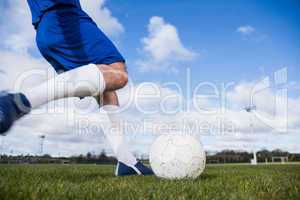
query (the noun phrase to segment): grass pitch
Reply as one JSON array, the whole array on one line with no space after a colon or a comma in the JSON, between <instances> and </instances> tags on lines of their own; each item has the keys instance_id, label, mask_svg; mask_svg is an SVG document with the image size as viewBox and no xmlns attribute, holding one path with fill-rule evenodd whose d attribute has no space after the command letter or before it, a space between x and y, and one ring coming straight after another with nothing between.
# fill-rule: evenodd
<instances>
[{"instance_id":1,"label":"grass pitch","mask_svg":"<svg viewBox=\"0 0 300 200\"><path fill-rule=\"evenodd\" d=\"M0 168L0 199L27 199L45 200L70 199L172 199L202 199L200 200L225 199L269 199L300 199L300 165L266 165L256 166L238 165L208 166L202 176L196 180L188 180L174 181L162 180L155 177L134 177L118 178L113 176L113 166L80 165L72 165L68 166L56 165L2 165Z\"/></svg>"}]
</instances>

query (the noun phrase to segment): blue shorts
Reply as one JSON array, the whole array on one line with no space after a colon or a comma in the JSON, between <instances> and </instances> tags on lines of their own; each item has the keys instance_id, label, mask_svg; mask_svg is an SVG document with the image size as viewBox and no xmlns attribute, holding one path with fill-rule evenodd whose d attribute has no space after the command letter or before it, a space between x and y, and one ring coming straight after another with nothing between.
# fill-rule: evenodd
<instances>
[{"instance_id":1,"label":"blue shorts","mask_svg":"<svg viewBox=\"0 0 300 200\"><path fill-rule=\"evenodd\" d=\"M37 45L41 53L50 64L54 67L56 71L66 71L85 65L93 63L94 64L111 64L117 62L125 62L125 60L111 41L107 37L97 26L94 22L84 11L79 8L67 6L69 7L65 7L53 8L45 13L36 28L37 32L36 39Z\"/></svg>"}]
</instances>

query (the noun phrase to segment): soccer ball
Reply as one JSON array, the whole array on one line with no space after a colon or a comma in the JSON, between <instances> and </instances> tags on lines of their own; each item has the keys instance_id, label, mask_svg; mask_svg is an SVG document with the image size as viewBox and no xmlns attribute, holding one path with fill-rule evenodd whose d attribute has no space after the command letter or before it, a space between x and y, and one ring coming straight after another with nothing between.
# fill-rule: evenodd
<instances>
[{"instance_id":1,"label":"soccer ball","mask_svg":"<svg viewBox=\"0 0 300 200\"><path fill-rule=\"evenodd\" d=\"M203 171L205 167L206 159L205 153L201 144L194 137L187 135L184 136L180 135L162 135L156 139L151 148L150 155L150 163L155 175L161 178L170 179L196 179Z\"/></svg>"}]
</instances>

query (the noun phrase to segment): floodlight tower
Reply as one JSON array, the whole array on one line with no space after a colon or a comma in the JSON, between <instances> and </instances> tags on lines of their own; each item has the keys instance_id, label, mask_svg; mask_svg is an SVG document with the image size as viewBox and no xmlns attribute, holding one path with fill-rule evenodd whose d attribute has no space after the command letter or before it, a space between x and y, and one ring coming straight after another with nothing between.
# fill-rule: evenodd
<instances>
[{"instance_id":1,"label":"floodlight tower","mask_svg":"<svg viewBox=\"0 0 300 200\"><path fill-rule=\"evenodd\" d=\"M256 110L256 106L255 105L251 105L244 108L244 110L248 113L252 114L254 110L255 111ZM254 127L253 120L254 122L253 117L251 117L249 121L249 124L251 128L251 134L255 133L254 132Z\"/></svg>"},{"instance_id":2,"label":"floodlight tower","mask_svg":"<svg viewBox=\"0 0 300 200\"><path fill-rule=\"evenodd\" d=\"M251 105L244 108L244 109L247 113L251 114L258 108L254 105ZM253 115L252 115L249 121L249 124L251 128L251 135L255 134L254 133L254 124ZM253 165L257 165L257 159L256 152L257 151L253 150L253 159L251 160L251 164Z\"/></svg>"},{"instance_id":3,"label":"floodlight tower","mask_svg":"<svg viewBox=\"0 0 300 200\"><path fill-rule=\"evenodd\" d=\"M41 135L39 136L40 142L40 155L42 156L43 155L44 145L44 141L46 137L45 135Z\"/></svg>"}]
</instances>

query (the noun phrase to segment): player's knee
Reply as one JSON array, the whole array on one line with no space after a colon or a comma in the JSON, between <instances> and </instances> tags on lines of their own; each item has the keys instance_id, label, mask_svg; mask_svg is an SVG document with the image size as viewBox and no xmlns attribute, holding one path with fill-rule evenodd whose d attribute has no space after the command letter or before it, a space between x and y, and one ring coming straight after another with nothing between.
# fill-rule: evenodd
<instances>
[{"instance_id":1,"label":"player's knee","mask_svg":"<svg viewBox=\"0 0 300 200\"><path fill-rule=\"evenodd\" d=\"M127 75L124 74L120 80L119 85L120 88L122 88L126 86L128 82L128 78Z\"/></svg>"},{"instance_id":2,"label":"player's knee","mask_svg":"<svg viewBox=\"0 0 300 200\"><path fill-rule=\"evenodd\" d=\"M105 74L105 78L107 90L115 90L120 89L126 86L128 82L128 74L127 72L125 63L121 62L117 62L109 65L98 65L99 69Z\"/></svg>"},{"instance_id":3,"label":"player's knee","mask_svg":"<svg viewBox=\"0 0 300 200\"><path fill-rule=\"evenodd\" d=\"M128 74L127 72L125 63L123 63L119 62L121 63L116 63L111 65L111 67L115 70L118 75L117 74L118 80L118 84L119 88L122 88L126 86L128 82Z\"/></svg>"},{"instance_id":4,"label":"player's knee","mask_svg":"<svg viewBox=\"0 0 300 200\"><path fill-rule=\"evenodd\" d=\"M127 71L123 71L122 73L123 73L121 80L121 84L120 85L121 87L125 87L127 85L128 81L128 75Z\"/></svg>"}]
</instances>

